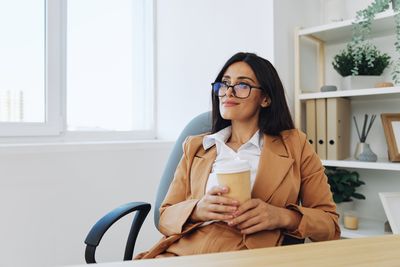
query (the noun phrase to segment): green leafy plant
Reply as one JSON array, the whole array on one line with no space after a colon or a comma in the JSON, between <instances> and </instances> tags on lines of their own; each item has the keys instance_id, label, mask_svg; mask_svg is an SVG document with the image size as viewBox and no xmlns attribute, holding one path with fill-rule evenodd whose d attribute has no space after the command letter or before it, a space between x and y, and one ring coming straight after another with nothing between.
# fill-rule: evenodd
<instances>
[{"instance_id":1,"label":"green leafy plant","mask_svg":"<svg viewBox=\"0 0 400 267\"><path fill-rule=\"evenodd\" d=\"M371 43L368 40L371 29L372 23L376 15L377 14L389 9L391 5L395 13L394 19L395 25L396 40L394 44L396 50L398 54L397 59L393 62L392 77L394 83L399 85L400 81L400 11L400 0L374 0L368 7L364 9L357 12L355 21L353 24L353 33L352 38L351 45L353 49L352 53L356 63L352 69L352 75L359 75L359 71L358 67L362 60L362 54L357 52L361 49L363 45Z\"/></svg>"},{"instance_id":2,"label":"green leafy plant","mask_svg":"<svg viewBox=\"0 0 400 267\"><path fill-rule=\"evenodd\" d=\"M350 42L344 51L343 49L339 54L335 55L332 64L334 68L341 76L345 77L353 74L356 68L357 72L355 75L381 75L386 67L390 64L390 57L385 53L381 53L374 45L367 43L354 47ZM356 54L358 58L355 57Z\"/></svg>"},{"instance_id":3,"label":"green leafy plant","mask_svg":"<svg viewBox=\"0 0 400 267\"><path fill-rule=\"evenodd\" d=\"M326 167L325 172L328 178L328 183L330 184L331 190L333 194L333 198L335 203L339 203L343 202L352 201L352 198L361 199L365 199L365 196L361 194L356 192L356 188L366 183L359 179L359 174L354 171L351 172L345 169L340 169L336 167Z\"/></svg>"}]
</instances>

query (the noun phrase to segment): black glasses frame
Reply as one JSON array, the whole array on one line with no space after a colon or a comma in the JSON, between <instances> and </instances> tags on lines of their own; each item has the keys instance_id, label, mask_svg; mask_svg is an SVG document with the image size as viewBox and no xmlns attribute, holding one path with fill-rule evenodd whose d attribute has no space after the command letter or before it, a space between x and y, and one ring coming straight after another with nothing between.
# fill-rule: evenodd
<instances>
[{"instance_id":1,"label":"black glasses frame","mask_svg":"<svg viewBox=\"0 0 400 267\"><path fill-rule=\"evenodd\" d=\"M223 84L227 86L227 90L230 88L232 88L232 92L234 97L241 99L245 99L249 97L253 88L261 90L263 90L263 88L258 86L253 86L247 83L241 82L236 84L230 85L227 84L223 82L213 82L212 84L211 82L212 88L212 89L215 95L219 97L223 97L226 96L226 91L224 95L219 95L219 88L217 92L214 88L214 85L219 84ZM240 97L236 95L235 85L236 86L240 84L244 84L250 87L250 89L248 95L245 97Z\"/></svg>"}]
</instances>

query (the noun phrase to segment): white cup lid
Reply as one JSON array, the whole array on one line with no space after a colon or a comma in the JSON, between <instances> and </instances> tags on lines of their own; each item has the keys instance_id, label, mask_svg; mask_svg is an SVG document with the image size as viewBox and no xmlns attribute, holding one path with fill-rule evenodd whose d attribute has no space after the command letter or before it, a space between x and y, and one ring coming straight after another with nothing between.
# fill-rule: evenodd
<instances>
[{"instance_id":1,"label":"white cup lid","mask_svg":"<svg viewBox=\"0 0 400 267\"><path fill-rule=\"evenodd\" d=\"M214 168L215 173L227 174L232 173L237 173L241 172L248 171L252 168L247 160L233 160L231 161L222 164L220 164Z\"/></svg>"}]
</instances>

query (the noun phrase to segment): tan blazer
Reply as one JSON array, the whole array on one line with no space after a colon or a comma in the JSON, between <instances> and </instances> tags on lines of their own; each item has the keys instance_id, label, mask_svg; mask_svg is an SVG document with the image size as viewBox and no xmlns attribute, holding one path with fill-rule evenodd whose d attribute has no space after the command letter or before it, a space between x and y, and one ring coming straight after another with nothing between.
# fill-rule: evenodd
<instances>
[{"instance_id":1,"label":"tan blazer","mask_svg":"<svg viewBox=\"0 0 400 267\"><path fill-rule=\"evenodd\" d=\"M340 238L340 229L338 223L338 216L327 179L324 173L324 169L319 158L306 140L305 134L297 129L282 131L280 137L264 135L264 144L261 152L258 169L252 193L252 198L259 198L275 206L293 209L303 215L298 228L295 232L287 233L281 229L261 231L247 236L244 242L247 248L256 248L280 245L285 233L300 238L307 237L314 241L332 240ZM197 202L204 196L207 180L213 164L216 158L216 150L215 145L207 150L202 147L203 135L189 137L183 146L184 153L175 173L174 177L160 210L159 228L164 236L150 251L140 254L136 258L152 258L162 253L173 243L196 229L201 223L191 224L188 220Z\"/></svg>"}]
</instances>

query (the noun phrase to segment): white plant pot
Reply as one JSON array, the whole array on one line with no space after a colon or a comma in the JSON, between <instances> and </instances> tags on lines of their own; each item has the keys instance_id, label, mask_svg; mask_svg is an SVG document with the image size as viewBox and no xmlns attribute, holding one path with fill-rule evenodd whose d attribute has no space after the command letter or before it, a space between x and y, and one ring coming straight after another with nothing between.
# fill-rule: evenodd
<instances>
[{"instance_id":1,"label":"white plant pot","mask_svg":"<svg viewBox=\"0 0 400 267\"><path fill-rule=\"evenodd\" d=\"M382 82L382 76L362 75L358 76L347 76L343 78L342 83L342 90L360 89L373 88L374 88L376 83Z\"/></svg>"},{"instance_id":2,"label":"white plant pot","mask_svg":"<svg viewBox=\"0 0 400 267\"><path fill-rule=\"evenodd\" d=\"M346 202L336 203L336 210L339 215L339 222L343 224L344 213L347 211L354 210L354 201L350 201Z\"/></svg>"}]
</instances>

